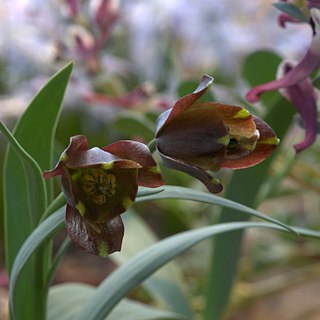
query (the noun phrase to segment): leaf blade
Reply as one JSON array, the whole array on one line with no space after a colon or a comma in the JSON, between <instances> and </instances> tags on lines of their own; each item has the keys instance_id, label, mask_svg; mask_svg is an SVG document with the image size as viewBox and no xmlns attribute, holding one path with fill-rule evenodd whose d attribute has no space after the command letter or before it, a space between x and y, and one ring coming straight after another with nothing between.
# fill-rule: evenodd
<instances>
[{"instance_id":1,"label":"leaf blade","mask_svg":"<svg viewBox=\"0 0 320 320\"><path fill-rule=\"evenodd\" d=\"M4 167L5 172L4 177L5 236L6 248L6 259L7 269L10 274L17 253L23 242L37 225L47 205L47 195L51 196L52 182L44 182L40 171L51 166L53 139L65 90L72 70L72 63L68 65L53 76L36 95L17 123L14 132L14 137L30 157L36 161L37 166L31 165L21 153L16 154L17 144L8 145ZM18 294L14 302L18 305L18 314L22 317L39 319L45 308L45 291L43 287L43 283L48 266L48 255L50 250L43 247L29 263L20 279L21 283L18 287ZM23 302L27 294L29 303Z\"/></svg>"},{"instance_id":2,"label":"leaf blade","mask_svg":"<svg viewBox=\"0 0 320 320\"><path fill-rule=\"evenodd\" d=\"M112 273L108 278L104 280L93 295L80 311L76 320L102 320L109 314L116 304L134 288L143 281L155 271L179 254L187 250L199 242L209 237L226 232L254 227L268 228L288 232L284 228L268 223L240 222L233 222L205 227L194 230L184 232L167 238L147 248L136 255L125 264ZM320 237L320 232L315 231L305 230L306 234ZM303 230L299 229L300 234L305 234Z\"/></svg>"},{"instance_id":3,"label":"leaf blade","mask_svg":"<svg viewBox=\"0 0 320 320\"><path fill-rule=\"evenodd\" d=\"M246 213L253 216L257 217L276 224L285 228L289 228L285 224L262 213L238 202L232 201L210 193L191 189L182 187L172 186L161 186L160 188L162 191L158 193L155 193L140 197L136 199L136 202L140 202L152 200L165 199L180 199L197 201L221 206L227 208ZM156 187L153 191L157 191Z\"/></svg>"},{"instance_id":4,"label":"leaf blade","mask_svg":"<svg viewBox=\"0 0 320 320\"><path fill-rule=\"evenodd\" d=\"M72 284L65 284L54 286L50 291L49 295L47 320L73 320L81 307L86 301L89 298L95 293L95 287L83 284L74 283ZM128 299L123 299L107 318L109 320L172 320L184 319L178 315L171 312L156 309L137 302L132 301Z\"/></svg>"}]
</instances>

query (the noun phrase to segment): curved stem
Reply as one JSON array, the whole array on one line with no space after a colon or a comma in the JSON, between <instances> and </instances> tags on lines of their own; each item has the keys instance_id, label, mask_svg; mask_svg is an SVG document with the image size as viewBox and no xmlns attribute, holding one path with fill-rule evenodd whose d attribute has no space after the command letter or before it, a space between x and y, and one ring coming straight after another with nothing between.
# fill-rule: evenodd
<instances>
[{"instance_id":1,"label":"curved stem","mask_svg":"<svg viewBox=\"0 0 320 320\"><path fill-rule=\"evenodd\" d=\"M54 212L58 210L61 207L66 204L66 200L63 194L64 193L60 193L53 201L48 207L43 214L41 218L39 223L43 222L46 218Z\"/></svg>"},{"instance_id":2,"label":"curved stem","mask_svg":"<svg viewBox=\"0 0 320 320\"><path fill-rule=\"evenodd\" d=\"M147 145L151 153L154 153L156 150L156 139L152 139Z\"/></svg>"}]
</instances>

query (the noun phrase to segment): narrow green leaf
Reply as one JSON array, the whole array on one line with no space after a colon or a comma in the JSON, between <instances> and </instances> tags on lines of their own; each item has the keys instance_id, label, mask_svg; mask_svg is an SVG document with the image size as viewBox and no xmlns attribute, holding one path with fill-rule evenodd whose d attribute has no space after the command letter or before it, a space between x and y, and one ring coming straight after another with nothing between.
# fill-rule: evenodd
<instances>
[{"instance_id":1,"label":"narrow green leaf","mask_svg":"<svg viewBox=\"0 0 320 320\"><path fill-rule=\"evenodd\" d=\"M67 66L50 79L34 98L19 120L14 131L14 137L29 156L36 161L38 168L25 161L25 157L21 157L21 152L16 155L17 144L8 146L4 167L4 193L6 258L7 268L10 273L16 255L23 242L37 225L47 206L47 193L50 200L52 192L52 182L44 182L40 171L52 167L53 140L64 94L72 68L72 63ZM34 320L43 318L46 292L43 286L46 271L48 267L50 248L42 248L29 263L20 278L14 303L17 305L17 314L19 318L29 318ZM24 300L28 297L28 303Z\"/></svg>"},{"instance_id":2,"label":"narrow green leaf","mask_svg":"<svg viewBox=\"0 0 320 320\"><path fill-rule=\"evenodd\" d=\"M29 195L28 200L29 205L30 209L34 210L43 211L46 206L47 202L47 196L45 183L42 177L42 172L38 164L25 150L19 143L4 124L0 120L0 130L4 135L8 141L13 150L15 155L17 156L17 160L21 160L22 169L25 175L25 178L28 182L30 188L27 190ZM36 223L31 216L31 222Z\"/></svg>"},{"instance_id":3,"label":"narrow green leaf","mask_svg":"<svg viewBox=\"0 0 320 320\"><path fill-rule=\"evenodd\" d=\"M288 231L281 227L268 223L238 222L234 222L205 227L194 230L184 232L167 238L147 248L136 255L125 264L120 267L104 280L92 296L83 307L78 314L77 320L103 320L111 311L117 303L133 289L157 270L179 254L186 251L199 242L207 238L215 235L237 230L252 228L266 228L283 231ZM299 229L300 234L305 235L314 236L320 239L320 232Z\"/></svg>"},{"instance_id":4,"label":"narrow green leaf","mask_svg":"<svg viewBox=\"0 0 320 320\"><path fill-rule=\"evenodd\" d=\"M106 295L103 293L100 297L100 291L109 290L103 289L106 285L103 283L98 295L100 303L108 302L110 310L129 291L168 261L178 254L186 250L203 239L212 235L239 229L253 227L260 227L289 232L284 228L271 223L236 222L234 223L228 223L207 227L182 233L163 240L146 249L138 255L128 261L124 266L120 267L112 281L111 287L113 291L118 290L115 297L111 292ZM12 275L10 279L10 304L12 311L14 306L13 303L15 296L15 289L17 280L27 261L41 244L51 238L59 230L64 226L65 208L63 207L51 215L35 229L25 242L18 253L12 269ZM320 238L320 231L316 231L293 227L292 228L298 235L309 237ZM87 320L92 319L98 320L104 318L88 318L82 317ZM93 300L97 299L95 294ZM105 296L106 300L102 301ZM119 277L121 281L118 283Z\"/></svg>"},{"instance_id":5,"label":"narrow green leaf","mask_svg":"<svg viewBox=\"0 0 320 320\"><path fill-rule=\"evenodd\" d=\"M274 8L275 7L279 10L288 15L301 21L302 22L309 23L309 20L305 15L297 6L292 3L282 2L276 2L278 3L273 3Z\"/></svg>"},{"instance_id":6,"label":"narrow green leaf","mask_svg":"<svg viewBox=\"0 0 320 320\"><path fill-rule=\"evenodd\" d=\"M135 202L140 202L153 200L164 199L181 199L197 201L221 206L227 208L232 209L236 211L241 212L263 219L267 221L272 222L289 230L292 231L287 225L260 212L256 210L237 202L226 199L212 194L207 192L203 192L187 188L175 186L164 186L159 188L163 192L148 195L137 198ZM154 189L156 192L157 188ZM228 212L225 213L228 214ZM247 217L247 215L244 216Z\"/></svg>"},{"instance_id":7,"label":"narrow green leaf","mask_svg":"<svg viewBox=\"0 0 320 320\"><path fill-rule=\"evenodd\" d=\"M17 318L17 309L15 301L17 294L16 290L17 282L21 276L21 274L24 269L26 264L32 255L41 244L48 240L59 230L63 227L64 223L65 211L65 207L62 207L50 216L33 231L23 244L17 255L12 268L9 286L10 288L10 303L11 311L15 318ZM29 296L26 295L25 298Z\"/></svg>"},{"instance_id":8,"label":"narrow green leaf","mask_svg":"<svg viewBox=\"0 0 320 320\"><path fill-rule=\"evenodd\" d=\"M74 320L82 305L93 295L96 290L95 287L84 284L72 283L74 284L63 284L52 287L49 294L48 307L47 320ZM127 299L123 299L119 304L110 314L107 319L110 320L172 320L184 319L181 316L167 311L158 310L137 302L131 301Z\"/></svg>"}]
</instances>

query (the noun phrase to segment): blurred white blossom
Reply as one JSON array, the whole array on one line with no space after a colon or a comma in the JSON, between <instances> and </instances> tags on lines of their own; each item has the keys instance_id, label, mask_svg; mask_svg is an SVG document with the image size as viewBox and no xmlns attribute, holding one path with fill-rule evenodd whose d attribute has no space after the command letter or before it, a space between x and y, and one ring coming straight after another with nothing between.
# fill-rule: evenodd
<instances>
[{"instance_id":1,"label":"blurred white blossom","mask_svg":"<svg viewBox=\"0 0 320 320\"><path fill-rule=\"evenodd\" d=\"M116 22L111 31L112 43L109 44L109 33L94 53L94 59L86 62L86 56L78 51L94 42L109 24L99 14L106 8L101 6L102 0L89 1L42 0L5 0L0 3L0 62L6 66L8 87L11 93L28 92L33 95L33 84L57 71L66 61L71 59L76 61L73 77L73 98L67 101L78 102L82 91L94 91L94 85L102 79L119 75L123 78L133 77L138 82L150 81L156 84L165 80L168 85L187 77L197 78L204 73L211 73L217 69L229 77L238 78L242 57L256 49L270 49L275 50L290 58L294 58L302 53L310 42L311 33L308 27L303 25L288 25L286 29L281 29L277 23L278 12L272 5L273 0L246 0L242 1L232 0L199 0L195 1L181 0L155 0L151 1L133 0L109 0L110 16L117 17ZM73 7L66 7L69 2ZM101 8L99 13L94 9ZM74 88L79 83L79 89Z\"/></svg>"}]
</instances>

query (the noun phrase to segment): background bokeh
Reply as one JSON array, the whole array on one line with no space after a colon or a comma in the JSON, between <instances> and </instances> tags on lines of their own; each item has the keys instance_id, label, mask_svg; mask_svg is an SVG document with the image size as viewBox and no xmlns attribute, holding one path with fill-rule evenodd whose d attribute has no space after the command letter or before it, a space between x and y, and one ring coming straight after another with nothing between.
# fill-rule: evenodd
<instances>
[{"instance_id":1,"label":"background bokeh","mask_svg":"<svg viewBox=\"0 0 320 320\"><path fill-rule=\"evenodd\" d=\"M87 135L91 144L102 146L120 138L137 139L147 142L152 139L154 122L158 114L171 105L183 90L181 84L196 83L205 72L216 78L211 93L219 102L240 104L245 103L244 98L249 86L243 77L243 66L248 56L257 50L266 50L287 58L298 59L310 43L311 31L307 25L290 25L282 30L277 23L278 12L269 0L196 0L158 0L142 1L134 0L110 1L108 21L98 21L96 15L100 1L79 1L78 11L73 12L68 0L2 0L0 6L0 118L11 128L41 86L58 70L70 60L75 61L75 68L65 97L64 108L57 134L57 155L65 148L70 136L81 133ZM236 285L227 319L280 319L284 320L305 319L318 319L320 306L314 298L320 288L319 273L320 243L279 234L250 231L247 236L244 245L239 278ZM286 222L306 227L320 228L319 141L295 160L291 146L302 137L303 131L294 123L286 136L282 137L281 153L271 171L270 176L277 176L281 180L266 185L260 210ZM170 201L153 204L140 204L135 207L156 235L161 238L183 230L215 222L217 209L202 205L177 201ZM57 281L83 281L96 284L114 267L113 262L106 263L96 258L85 256L72 247L59 272ZM204 304L202 295L208 266L204 262L209 255L208 243L203 243L178 259L180 266L186 276L194 309L200 312ZM169 172L164 169L164 176L169 183L202 188L199 184L183 174ZM2 168L6 141L0 136L0 164ZM0 268L4 269L3 236L1 227ZM135 297L149 302L150 297L138 290ZM261 116L264 112L263 106L259 105L252 110ZM222 172L221 176L226 182L231 179L231 172ZM107 34L101 34L101 25L108 30ZM0 220L2 225L3 209L1 205ZM297 311L302 317L296 319Z\"/></svg>"}]
</instances>

